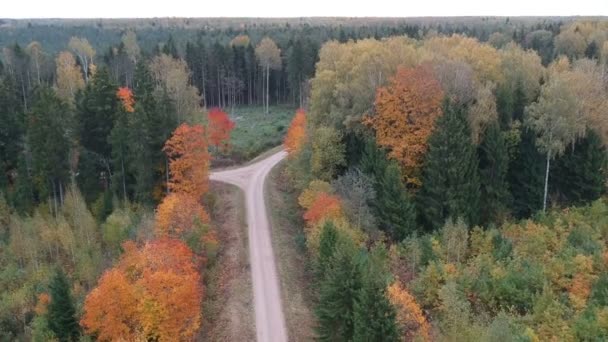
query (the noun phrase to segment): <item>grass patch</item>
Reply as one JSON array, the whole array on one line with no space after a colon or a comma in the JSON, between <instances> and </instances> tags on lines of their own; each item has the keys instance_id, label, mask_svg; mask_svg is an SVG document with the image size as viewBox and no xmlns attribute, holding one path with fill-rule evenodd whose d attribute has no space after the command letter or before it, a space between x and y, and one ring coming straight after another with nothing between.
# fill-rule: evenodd
<instances>
[{"instance_id":1,"label":"grass patch","mask_svg":"<svg viewBox=\"0 0 608 342\"><path fill-rule=\"evenodd\" d=\"M215 166L228 166L245 162L254 158L263 152L278 145L282 144L283 138L294 114L296 108L292 106L282 105L278 105L269 107L269 114L265 115L263 106L250 106L236 107L233 112L229 112L230 117L236 124L231 136L232 151L226 156L216 156Z\"/></svg>"},{"instance_id":2,"label":"grass patch","mask_svg":"<svg viewBox=\"0 0 608 342\"><path fill-rule=\"evenodd\" d=\"M203 303L203 322L200 334L197 340L206 341L252 341L256 339L252 284L249 260L248 239L245 208L245 200L242 192L235 186L217 182L211 182L210 192L213 196L211 208L211 219L220 239L220 248L216 262L207 271L203 276L205 283L205 299Z\"/></svg>"},{"instance_id":3,"label":"grass patch","mask_svg":"<svg viewBox=\"0 0 608 342\"><path fill-rule=\"evenodd\" d=\"M278 274L281 288L283 306L288 336L290 341L310 341L315 339L314 328L315 321L312 309L313 305L312 273L310 269L310 263L305 246L302 242L304 238L303 223L298 205L295 190L290 187L284 175L285 163L281 163L271 171L265 185L266 202L270 217L272 243L278 270Z\"/></svg>"}]
</instances>

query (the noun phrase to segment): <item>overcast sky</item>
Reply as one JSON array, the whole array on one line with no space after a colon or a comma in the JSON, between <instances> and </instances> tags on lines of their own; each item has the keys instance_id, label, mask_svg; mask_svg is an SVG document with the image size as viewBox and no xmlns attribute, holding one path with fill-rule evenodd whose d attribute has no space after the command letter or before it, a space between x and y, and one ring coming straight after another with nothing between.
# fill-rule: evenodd
<instances>
[{"instance_id":1,"label":"overcast sky","mask_svg":"<svg viewBox=\"0 0 608 342\"><path fill-rule=\"evenodd\" d=\"M531 16L608 15L608 0L421 0L352 0L348 1L324 0L173 0L166 1L160 0L20 0L13 1L4 0L0 8L0 18L121 18L144 17L292 17L315 16L351 16L360 17L364 16L391 17L426 16L452 16L475 15L517 16L522 15Z\"/></svg>"}]
</instances>

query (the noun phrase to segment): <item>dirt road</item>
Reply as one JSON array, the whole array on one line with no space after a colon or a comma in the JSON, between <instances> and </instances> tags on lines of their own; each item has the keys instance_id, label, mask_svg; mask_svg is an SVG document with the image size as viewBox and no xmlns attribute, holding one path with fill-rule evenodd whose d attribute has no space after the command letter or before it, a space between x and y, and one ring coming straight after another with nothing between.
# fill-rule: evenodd
<instances>
[{"instance_id":1,"label":"dirt road","mask_svg":"<svg viewBox=\"0 0 608 342\"><path fill-rule=\"evenodd\" d=\"M274 341L281 342L287 341L284 316L282 310L281 295L275 260L270 237L270 231L264 196L264 182L271 169L286 156L286 152L281 151L255 163L241 168L211 173L210 179L236 185L244 191L246 201L250 259L254 299L256 329L258 342Z\"/></svg>"}]
</instances>

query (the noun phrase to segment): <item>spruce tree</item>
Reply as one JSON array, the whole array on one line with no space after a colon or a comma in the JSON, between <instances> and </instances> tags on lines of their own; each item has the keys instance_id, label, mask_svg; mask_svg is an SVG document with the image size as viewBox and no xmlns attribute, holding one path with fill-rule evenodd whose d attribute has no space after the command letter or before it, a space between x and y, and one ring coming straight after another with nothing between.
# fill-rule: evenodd
<instances>
[{"instance_id":1,"label":"spruce tree","mask_svg":"<svg viewBox=\"0 0 608 342\"><path fill-rule=\"evenodd\" d=\"M77 101L77 107L79 123L79 138L82 149L80 153L78 183L88 202L92 202L100 193L108 188L110 184L110 176L113 172L110 164L112 147L109 139L118 110L117 87L112 81L106 68L100 68Z\"/></svg>"},{"instance_id":2,"label":"spruce tree","mask_svg":"<svg viewBox=\"0 0 608 342\"><path fill-rule=\"evenodd\" d=\"M387 275L390 274L386 266L386 250L380 247L376 247L367 256L361 266L362 270L362 278L361 287L358 292L354 307L354 330L353 341L370 342L398 341L395 310L388 300L386 294L386 290L388 283Z\"/></svg>"},{"instance_id":3,"label":"spruce tree","mask_svg":"<svg viewBox=\"0 0 608 342\"><path fill-rule=\"evenodd\" d=\"M509 158L506 144L498 123L493 123L487 129L482 142L478 149L479 159L479 170L481 190L481 222L485 224L495 222L497 219L504 218L507 213L509 207L510 195L508 187L507 177Z\"/></svg>"},{"instance_id":4,"label":"spruce tree","mask_svg":"<svg viewBox=\"0 0 608 342\"><path fill-rule=\"evenodd\" d=\"M48 306L48 325L60 341L76 341L79 335L79 327L74 306L69 283L63 271L59 268L53 277L49 286L51 300Z\"/></svg>"},{"instance_id":5,"label":"spruce tree","mask_svg":"<svg viewBox=\"0 0 608 342\"><path fill-rule=\"evenodd\" d=\"M556 159L552 176L552 187L556 189L562 199L567 205L576 204L581 204L598 199L604 191L606 175L607 160L606 151L599 137L594 131L590 131L587 136L578 140L575 144L570 146L562 156Z\"/></svg>"},{"instance_id":6,"label":"spruce tree","mask_svg":"<svg viewBox=\"0 0 608 342\"><path fill-rule=\"evenodd\" d=\"M319 250L316 267L317 274L318 278L322 279L324 278L326 269L329 267L331 259L334 254L338 240L338 233L332 221L328 221L323 225L319 240Z\"/></svg>"},{"instance_id":7,"label":"spruce tree","mask_svg":"<svg viewBox=\"0 0 608 342\"><path fill-rule=\"evenodd\" d=\"M528 217L542 208L543 189L545 168L544 160L544 156L539 153L536 147L535 136L530 130L524 129L521 133L521 139L518 150L514 160L510 163L508 171L508 179L510 191L513 200L512 205L512 211L515 217L519 218Z\"/></svg>"},{"instance_id":8,"label":"spruce tree","mask_svg":"<svg viewBox=\"0 0 608 342\"><path fill-rule=\"evenodd\" d=\"M351 240L344 239L337 247L323 278L319 285L319 299L315 312L318 321L317 332L320 341L352 341L354 333L354 311L355 301L361 287L361 253Z\"/></svg>"},{"instance_id":9,"label":"spruce tree","mask_svg":"<svg viewBox=\"0 0 608 342\"><path fill-rule=\"evenodd\" d=\"M365 144L363 153L361 157L360 166L361 170L372 179L376 193L376 200L368 205L372 207L380 225L380 229L387 233L390 237L396 241L400 241L406 237L416 229L416 216L415 207L408 195L402 180L399 168L395 163L387 160L385 152L377 147L374 141L370 139Z\"/></svg>"},{"instance_id":10,"label":"spruce tree","mask_svg":"<svg viewBox=\"0 0 608 342\"><path fill-rule=\"evenodd\" d=\"M422 219L426 226L433 229L438 229L445 223L446 219L461 217L470 225L475 225L478 221L480 189L479 191L478 162L476 152L471 140L468 124L463 109L447 101L444 104L444 115L437 120L436 127L428 142L428 150L423 168L422 185L417 198Z\"/></svg>"}]
</instances>

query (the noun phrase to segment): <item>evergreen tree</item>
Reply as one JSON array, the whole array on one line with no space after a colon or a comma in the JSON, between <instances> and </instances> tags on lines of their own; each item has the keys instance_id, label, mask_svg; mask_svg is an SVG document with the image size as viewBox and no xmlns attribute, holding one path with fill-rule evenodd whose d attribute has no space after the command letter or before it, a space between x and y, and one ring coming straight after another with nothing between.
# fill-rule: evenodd
<instances>
[{"instance_id":1,"label":"evergreen tree","mask_svg":"<svg viewBox=\"0 0 608 342\"><path fill-rule=\"evenodd\" d=\"M385 267L386 261L386 250L382 248L378 247L371 251L362 266L362 285L358 292L354 307L354 330L353 341L369 342L376 341L380 342L389 341L398 341L395 310L388 300L386 294L386 288L388 284L387 275L391 273Z\"/></svg>"},{"instance_id":2,"label":"evergreen tree","mask_svg":"<svg viewBox=\"0 0 608 342\"><path fill-rule=\"evenodd\" d=\"M76 341L79 335L79 325L77 320L69 283L65 275L61 269L58 269L53 277L49 286L50 290L51 301L48 306L48 325L60 341Z\"/></svg>"},{"instance_id":3,"label":"evergreen tree","mask_svg":"<svg viewBox=\"0 0 608 342\"><path fill-rule=\"evenodd\" d=\"M117 114L117 117L109 138L112 147L111 158L113 171L112 178L112 188L115 193L123 198L125 202L128 200L128 191L127 187L128 182L127 178L129 177L128 173L130 161L129 148L131 141L135 144L142 143L135 140L130 140L129 133L130 129L128 120L129 113L121 109Z\"/></svg>"},{"instance_id":4,"label":"evergreen tree","mask_svg":"<svg viewBox=\"0 0 608 342\"><path fill-rule=\"evenodd\" d=\"M11 171L16 169L18 165L18 157L20 152L24 126L21 105L16 92L16 85L10 77L6 76L0 76L0 190L5 190L11 181L9 175Z\"/></svg>"},{"instance_id":5,"label":"evergreen tree","mask_svg":"<svg viewBox=\"0 0 608 342\"><path fill-rule=\"evenodd\" d=\"M509 207L510 196L508 186L507 177L509 158L506 144L498 123L494 123L487 128L484 138L478 150L479 156L479 170L481 190L481 222L485 224L494 222L498 219L504 218Z\"/></svg>"},{"instance_id":6,"label":"evergreen tree","mask_svg":"<svg viewBox=\"0 0 608 342\"><path fill-rule=\"evenodd\" d=\"M47 87L41 87L36 94L33 105L28 117L28 144L31 150L34 185L40 200L46 200L50 195L55 201L55 211L57 207L57 201L63 186L67 183L69 172L69 166L68 159L70 147L68 136L70 130L68 106L57 97L52 89Z\"/></svg>"},{"instance_id":7,"label":"evergreen tree","mask_svg":"<svg viewBox=\"0 0 608 342\"><path fill-rule=\"evenodd\" d=\"M542 209L542 204L544 177L545 168L544 161L544 156L539 153L536 147L535 136L530 130L524 129L521 134L521 139L518 151L514 160L510 163L508 173L508 179L510 191L513 199L512 206L513 204L512 212L517 218L528 217L535 212Z\"/></svg>"},{"instance_id":8,"label":"evergreen tree","mask_svg":"<svg viewBox=\"0 0 608 342\"><path fill-rule=\"evenodd\" d=\"M170 35L168 40L164 45L162 49L162 53L171 56L176 59L180 58L175 42L172 35Z\"/></svg>"},{"instance_id":9,"label":"evergreen tree","mask_svg":"<svg viewBox=\"0 0 608 342\"><path fill-rule=\"evenodd\" d=\"M567 205L576 204L581 204L598 199L604 191L606 175L606 169L608 161L605 149L599 137L594 131L590 131L587 136L578 140L574 145L570 146L562 156L556 159L552 176L552 184L561 197Z\"/></svg>"},{"instance_id":10,"label":"evergreen tree","mask_svg":"<svg viewBox=\"0 0 608 342\"><path fill-rule=\"evenodd\" d=\"M475 149L471 141L469 127L463 109L447 101L444 104L443 115L437 121L435 130L429 139L428 144L429 145L423 170L422 185L418 195L418 204L423 221L429 228L436 229L440 228L448 218L462 217L470 225L475 225L478 221L480 189L479 191L478 162Z\"/></svg>"},{"instance_id":11,"label":"evergreen tree","mask_svg":"<svg viewBox=\"0 0 608 342\"><path fill-rule=\"evenodd\" d=\"M415 207L408 194L403 183L399 168L394 162L389 162L386 158L385 152L378 148L373 140L369 140L365 145L360 164L361 170L368 175L372 179L376 193L376 200L369 204L374 210L376 216L380 224L380 228L388 234L393 240L400 241L406 237L416 229L416 214Z\"/></svg>"},{"instance_id":12,"label":"evergreen tree","mask_svg":"<svg viewBox=\"0 0 608 342\"><path fill-rule=\"evenodd\" d=\"M318 278L322 279L324 278L326 269L328 268L333 255L335 251L338 240L338 233L332 221L327 221L322 228L322 230L319 239L319 254L317 260L317 274Z\"/></svg>"},{"instance_id":13,"label":"evergreen tree","mask_svg":"<svg viewBox=\"0 0 608 342\"><path fill-rule=\"evenodd\" d=\"M344 239L336 248L324 278L321 281L319 287L319 301L315 311L318 321L318 325L317 329L319 340L324 341L352 341L354 334L354 310L355 302L361 286L361 263L362 253L359 251L351 240Z\"/></svg>"},{"instance_id":14,"label":"evergreen tree","mask_svg":"<svg viewBox=\"0 0 608 342\"><path fill-rule=\"evenodd\" d=\"M118 110L117 87L112 81L106 68L101 68L87 85L83 93L79 96L77 108L79 123L79 138L82 149L80 156L78 181L79 186L86 198L90 202L97 197L99 193L107 189L110 185L111 167L111 151L110 136Z\"/></svg>"}]
</instances>

